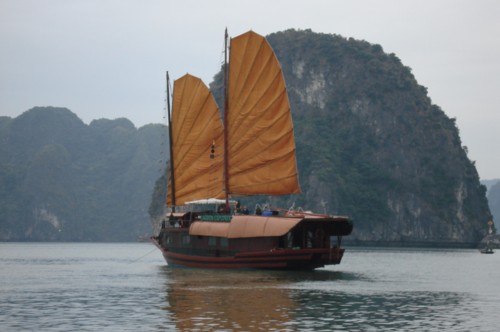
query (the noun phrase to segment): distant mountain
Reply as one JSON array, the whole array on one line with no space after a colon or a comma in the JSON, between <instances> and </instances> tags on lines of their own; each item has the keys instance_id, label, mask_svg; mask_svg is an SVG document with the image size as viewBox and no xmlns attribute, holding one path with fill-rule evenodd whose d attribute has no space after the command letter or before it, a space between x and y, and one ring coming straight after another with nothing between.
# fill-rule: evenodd
<instances>
[{"instance_id":1,"label":"distant mountain","mask_svg":"<svg viewBox=\"0 0 500 332\"><path fill-rule=\"evenodd\" d=\"M494 221L497 228L500 224L500 181L497 181L488 191L488 201L491 212L493 216L493 221Z\"/></svg>"},{"instance_id":2,"label":"distant mountain","mask_svg":"<svg viewBox=\"0 0 500 332\"><path fill-rule=\"evenodd\" d=\"M155 181L162 172L163 167L158 164L162 142L165 138L165 128L160 125L149 125L138 129L127 119L107 120L97 120L87 125L68 109L51 107L36 107L15 118L0 117L0 240L19 241L35 240L40 241L52 240L69 241L132 241L152 231L147 210Z\"/></svg>"},{"instance_id":3,"label":"distant mountain","mask_svg":"<svg viewBox=\"0 0 500 332\"><path fill-rule=\"evenodd\" d=\"M489 207L491 212L493 221L498 225L500 222L500 179L491 179L487 180L481 180L481 183L486 186L487 190L487 195Z\"/></svg>"},{"instance_id":4,"label":"distant mountain","mask_svg":"<svg viewBox=\"0 0 500 332\"><path fill-rule=\"evenodd\" d=\"M488 192L491 188L491 187L499 182L500 182L500 179L490 179L488 180L481 180L481 183L486 186Z\"/></svg>"},{"instance_id":5,"label":"distant mountain","mask_svg":"<svg viewBox=\"0 0 500 332\"><path fill-rule=\"evenodd\" d=\"M315 33L311 31L289 30L268 35L268 39L282 65L288 88L294 123L302 194L278 198L263 197L242 199L248 206L258 201L284 207L294 204L310 210L350 216L354 219L354 230L348 241L352 243L380 243L406 245L434 244L461 245L476 245L485 234L485 224L491 217L486 196L486 188L480 182L474 163L470 161L462 145L454 119L450 119L437 105L432 104L425 87L419 85L411 72L394 54L385 54L381 46L336 35ZM222 76L220 72L209 86L221 106ZM158 181L156 203L163 196L165 179Z\"/></svg>"}]
</instances>

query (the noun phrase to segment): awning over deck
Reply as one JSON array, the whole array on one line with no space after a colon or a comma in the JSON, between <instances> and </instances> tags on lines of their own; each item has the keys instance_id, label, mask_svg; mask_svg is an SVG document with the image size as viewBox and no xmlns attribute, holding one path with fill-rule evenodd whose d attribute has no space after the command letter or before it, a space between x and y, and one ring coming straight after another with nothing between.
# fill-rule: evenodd
<instances>
[{"instance_id":1,"label":"awning over deck","mask_svg":"<svg viewBox=\"0 0 500 332\"><path fill-rule=\"evenodd\" d=\"M189 231L190 235L201 236L211 236L233 238L269 237L283 236L288 232L302 220L301 218L285 218L273 217L251 216L244 215L242 216L233 216L231 222L220 222L198 221L191 224Z\"/></svg>"}]
</instances>

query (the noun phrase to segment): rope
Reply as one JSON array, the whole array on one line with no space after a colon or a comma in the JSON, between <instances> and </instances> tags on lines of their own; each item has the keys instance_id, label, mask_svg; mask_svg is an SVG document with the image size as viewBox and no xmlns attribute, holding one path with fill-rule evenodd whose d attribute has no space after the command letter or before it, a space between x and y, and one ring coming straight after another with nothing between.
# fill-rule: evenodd
<instances>
[{"instance_id":1,"label":"rope","mask_svg":"<svg viewBox=\"0 0 500 332\"><path fill-rule=\"evenodd\" d=\"M158 249L156 247L154 248L150 251L144 255L130 262L129 263L129 264L134 263L138 261L147 256L156 250Z\"/></svg>"}]
</instances>

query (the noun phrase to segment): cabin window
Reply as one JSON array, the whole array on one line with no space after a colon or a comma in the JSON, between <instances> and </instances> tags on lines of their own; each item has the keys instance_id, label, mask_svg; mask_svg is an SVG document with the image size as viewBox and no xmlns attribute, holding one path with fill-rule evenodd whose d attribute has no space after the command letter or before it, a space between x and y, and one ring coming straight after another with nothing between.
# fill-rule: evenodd
<instances>
[{"instance_id":1,"label":"cabin window","mask_svg":"<svg viewBox=\"0 0 500 332\"><path fill-rule=\"evenodd\" d=\"M311 231L307 231L306 236L306 247L308 248L312 248L313 246L313 232Z\"/></svg>"},{"instance_id":2,"label":"cabin window","mask_svg":"<svg viewBox=\"0 0 500 332\"><path fill-rule=\"evenodd\" d=\"M211 246L216 246L217 242L216 241L216 237L209 237L208 240L208 245Z\"/></svg>"},{"instance_id":3,"label":"cabin window","mask_svg":"<svg viewBox=\"0 0 500 332\"><path fill-rule=\"evenodd\" d=\"M229 239L222 237L220 239L220 246L223 247L228 247L228 240Z\"/></svg>"},{"instance_id":4,"label":"cabin window","mask_svg":"<svg viewBox=\"0 0 500 332\"><path fill-rule=\"evenodd\" d=\"M284 243L283 247L286 248L292 248L293 246L293 236L291 232L288 232L284 238Z\"/></svg>"}]
</instances>

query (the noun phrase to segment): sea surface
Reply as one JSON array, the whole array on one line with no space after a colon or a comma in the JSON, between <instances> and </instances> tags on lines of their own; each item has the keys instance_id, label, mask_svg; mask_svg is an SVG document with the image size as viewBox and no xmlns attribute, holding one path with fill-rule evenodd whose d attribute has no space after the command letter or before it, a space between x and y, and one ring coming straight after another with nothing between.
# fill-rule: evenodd
<instances>
[{"instance_id":1,"label":"sea surface","mask_svg":"<svg viewBox=\"0 0 500 332\"><path fill-rule=\"evenodd\" d=\"M158 250L150 243L105 244L87 243L0 243L0 331L7 331L442 331L500 331L500 250L492 255L481 254L476 250L347 248L342 264L311 272L241 271L171 268L167 266Z\"/></svg>"}]
</instances>

